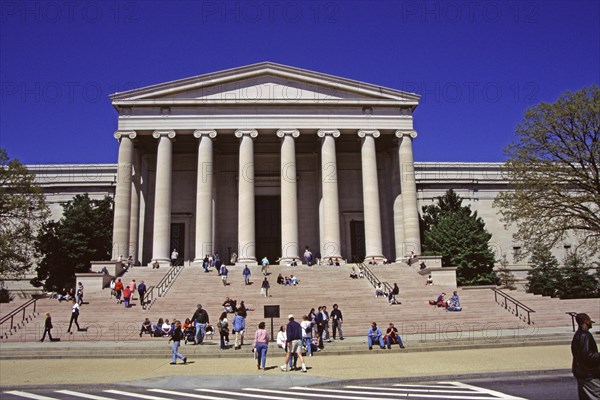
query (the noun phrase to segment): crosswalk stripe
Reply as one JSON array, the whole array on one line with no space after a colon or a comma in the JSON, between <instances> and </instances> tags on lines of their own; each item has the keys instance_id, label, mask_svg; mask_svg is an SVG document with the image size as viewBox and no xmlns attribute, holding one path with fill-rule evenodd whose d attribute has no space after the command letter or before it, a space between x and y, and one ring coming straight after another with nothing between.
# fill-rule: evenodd
<instances>
[{"instance_id":1,"label":"crosswalk stripe","mask_svg":"<svg viewBox=\"0 0 600 400\"><path fill-rule=\"evenodd\" d=\"M500 392L471 385L459 382L440 382L443 383L448 383L458 386L456 387L468 388L476 391L480 393L485 393L494 396L499 399L508 400L527 400L523 398L510 395Z\"/></svg>"},{"instance_id":2,"label":"crosswalk stripe","mask_svg":"<svg viewBox=\"0 0 600 400\"><path fill-rule=\"evenodd\" d=\"M42 400L57 400L56 398L44 396L26 392L20 391L7 391L3 393L5 393L17 396L31 399Z\"/></svg>"},{"instance_id":3,"label":"crosswalk stripe","mask_svg":"<svg viewBox=\"0 0 600 400\"><path fill-rule=\"evenodd\" d=\"M287 397L267 396L263 394L259 395L249 393L237 392L234 394L245 397L258 398L268 400L290 400L289 393L286 393ZM219 390L211 389L193 389L197 391L202 391L210 393L221 394L231 394L231 392Z\"/></svg>"},{"instance_id":4,"label":"crosswalk stripe","mask_svg":"<svg viewBox=\"0 0 600 400\"><path fill-rule=\"evenodd\" d=\"M404 387L411 388L409 387L420 388L426 388L447 389L453 389L457 387L454 385L444 385L432 383L427 385L423 384L394 384L391 386L398 387Z\"/></svg>"},{"instance_id":5,"label":"crosswalk stripe","mask_svg":"<svg viewBox=\"0 0 600 400\"><path fill-rule=\"evenodd\" d=\"M114 398L110 398L96 395L78 392L67 390L57 390L56 393L60 393L69 395L71 396L80 397L93 400L115 400Z\"/></svg>"},{"instance_id":6,"label":"crosswalk stripe","mask_svg":"<svg viewBox=\"0 0 600 400\"><path fill-rule=\"evenodd\" d=\"M462 394L468 394L474 392L471 390L465 390L435 389L420 389L414 388L398 389L378 387L372 386L344 386L345 388L350 389L356 389L373 390L386 391L386 393L376 393L370 392L368 393L376 394L384 396L395 396L399 393L410 392L441 393ZM330 389L306 388L302 389L315 390L332 390Z\"/></svg>"},{"instance_id":7,"label":"crosswalk stripe","mask_svg":"<svg viewBox=\"0 0 600 400\"><path fill-rule=\"evenodd\" d=\"M354 392L332 389L308 388L300 388L306 391L310 391L330 393L347 393L347 395L343 395L327 394L327 398L345 399L354 400L365 400L364 396L356 397L351 394L362 395L360 394L367 395L371 398L376 398L375 395L380 396L386 394L379 393L375 394L371 392ZM440 398L440 394L429 394L407 393L394 393L393 396L417 398ZM244 390L265 392L269 393L290 394L290 392L261 389L248 388ZM321 396L317 393L304 393L296 391L292 393L296 396L301 396L310 397ZM486 397L476 396L469 396L468 400L492 400L496 399L495 397L485 396ZM465 399L465 395L457 396L445 394L442 396L446 399Z\"/></svg>"},{"instance_id":8,"label":"crosswalk stripe","mask_svg":"<svg viewBox=\"0 0 600 400\"><path fill-rule=\"evenodd\" d=\"M161 393L166 394L170 394L180 396L190 397L195 398L209 400L228 400L231 398L220 397L205 395L191 393L185 392L177 392L168 390L160 389L149 389L149 391Z\"/></svg>"},{"instance_id":9,"label":"crosswalk stripe","mask_svg":"<svg viewBox=\"0 0 600 400\"><path fill-rule=\"evenodd\" d=\"M164 397L153 396L141 394L142 393L133 393L124 391L114 390L105 390L104 392L120 395L150 400L171 400L171 399Z\"/></svg>"}]
</instances>

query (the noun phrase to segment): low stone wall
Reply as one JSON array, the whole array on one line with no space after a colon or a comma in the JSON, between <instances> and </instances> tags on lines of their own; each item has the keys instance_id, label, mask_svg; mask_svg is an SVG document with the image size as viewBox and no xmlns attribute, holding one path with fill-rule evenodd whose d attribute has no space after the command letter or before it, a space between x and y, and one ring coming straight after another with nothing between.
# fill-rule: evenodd
<instances>
[{"instance_id":1,"label":"low stone wall","mask_svg":"<svg viewBox=\"0 0 600 400\"><path fill-rule=\"evenodd\" d=\"M90 270L95 273L102 273L105 268L109 276L115 277L120 276L124 273L125 269L126 270L124 262L114 261L92 261Z\"/></svg>"},{"instance_id":2,"label":"low stone wall","mask_svg":"<svg viewBox=\"0 0 600 400\"><path fill-rule=\"evenodd\" d=\"M86 293L96 293L101 292L104 288L109 286L112 278L111 275L93 272L91 273L79 273L75 274L76 278L76 287L78 287L79 283L82 283L84 287L84 299Z\"/></svg>"}]
</instances>

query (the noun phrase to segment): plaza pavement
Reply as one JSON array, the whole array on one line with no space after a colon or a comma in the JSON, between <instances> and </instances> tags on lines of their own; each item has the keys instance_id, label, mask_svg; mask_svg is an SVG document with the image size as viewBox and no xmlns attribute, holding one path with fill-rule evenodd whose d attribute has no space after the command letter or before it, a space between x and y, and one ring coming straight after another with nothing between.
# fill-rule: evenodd
<instances>
[{"instance_id":1,"label":"plaza pavement","mask_svg":"<svg viewBox=\"0 0 600 400\"><path fill-rule=\"evenodd\" d=\"M229 349L222 352L214 342L201 346L181 345L180 352L188 357L188 364L170 365L170 345L166 340L155 342L104 342L4 343L0 345L0 385L2 389L32 386L109 385L129 385L145 387L178 388L210 387L215 388L230 388L248 386L288 387L358 379L364 380L379 379L415 380L453 376L486 377L500 373L509 376L548 371L569 373L571 357L567 335L563 334L558 342L516 342L504 347L486 340L458 350L451 350L447 345L429 349L425 346L407 344L407 349L403 350L395 346L391 350L375 348L369 352L362 338L353 338L327 345L324 351L306 359L308 374L297 371L283 372L278 368L284 362L284 354L273 342L269 347L266 372L258 371L248 343L239 351ZM77 358L56 358L55 349L68 357L70 352L79 352ZM19 354L28 353L32 358L20 358ZM337 345L345 351L336 351ZM86 357L86 347L90 348ZM159 352L147 354L152 350Z\"/></svg>"}]
</instances>

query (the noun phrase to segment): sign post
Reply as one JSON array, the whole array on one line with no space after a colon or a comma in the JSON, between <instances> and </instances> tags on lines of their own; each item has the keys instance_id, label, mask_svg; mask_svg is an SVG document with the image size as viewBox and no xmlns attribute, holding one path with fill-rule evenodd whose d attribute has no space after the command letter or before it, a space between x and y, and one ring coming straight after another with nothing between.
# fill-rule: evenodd
<instances>
[{"instance_id":1,"label":"sign post","mask_svg":"<svg viewBox=\"0 0 600 400\"><path fill-rule=\"evenodd\" d=\"M274 336L274 331L273 318L280 318L280 306L278 305L264 305L264 318L270 318L271 320L271 341L275 341Z\"/></svg>"}]
</instances>

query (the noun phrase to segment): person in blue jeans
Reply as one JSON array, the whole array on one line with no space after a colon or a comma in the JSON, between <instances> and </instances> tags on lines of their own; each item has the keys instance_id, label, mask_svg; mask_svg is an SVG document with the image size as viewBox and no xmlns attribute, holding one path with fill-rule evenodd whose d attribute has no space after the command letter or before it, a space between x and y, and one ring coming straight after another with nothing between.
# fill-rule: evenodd
<instances>
[{"instance_id":1,"label":"person in blue jeans","mask_svg":"<svg viewBox=\"0 0 600 400\"><path fill-rule=\"evenodd\" d=\"M179 353L178 351L180 344L180 342L183 338L183 334L180 321L176 320L175 323L175 329L168 342L173 341L172 354L172 360L170 363L171 365L175 365L178 357L183 360L184 365L187 361L187 358Z\"/></svg>"},{"instance_id":2,"label":"person in blue jeans","mask_svg":"<svg viewBox=\"0 0 600 400\"><path fill-rule=\"evenodd\" d=\"M384 344L383 337L381 330L377 327L377 323L372 321L371 326L371 327L368 332L368 344L369 350L372 350L373 343L379 343L380 347L380 348L384 349L385 348Z\"/></svg>"},{"instance_id":3,"label":"person in blue jeans","mask_svg":"<svg viewBox=\"0 0 600 400\"><path fill-rule=\"evenodd\" d=\"M259 322L258 328L255 332L255 336L253 346L255 357L257 361L257 369L265 371L267 353L268 349L268 344L270 340L269 334L265 327L265 322Z\"/></svg>"},{"instance_id":4,"label":"person in blue jeans","mask_svg":"<svg viewBox=\"0 0 600 400\"><path fill-rule=\"evenodd\" d=\"M393 323L390 323L388 328L387 329L386 334L384 338L384 341L388 349L391 349L391 345L394 344L398 344L400 348L405 348L402 341L401 337L398 333L398 331L396 327L395 327Z\"/></svg>"}]
</instances>

